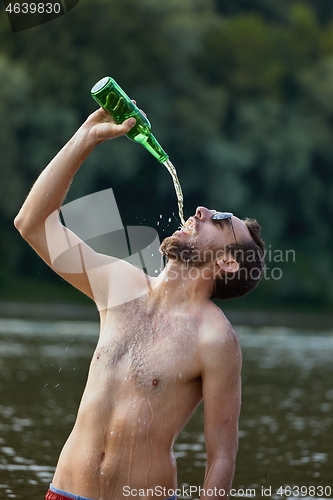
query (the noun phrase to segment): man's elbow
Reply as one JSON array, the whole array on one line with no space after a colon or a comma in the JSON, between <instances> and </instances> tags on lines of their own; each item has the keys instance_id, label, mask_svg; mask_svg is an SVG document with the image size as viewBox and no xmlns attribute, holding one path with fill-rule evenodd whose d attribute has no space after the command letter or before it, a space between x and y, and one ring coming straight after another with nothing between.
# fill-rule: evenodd
<instances>
[{"instance_id":1,"label":"man's elbow","mask_svg":"<svg viewBox=\"0 0 333 500\"><path fill-rule=\"evenodd\" d=\"M17 230L22 234L22 233L24 229L24 222L23 218L19 212L14 219L14 225Z\"/></svg>"},{"instance_id":2,"label":"man's elbow","mask_svg":"<svg viewBox=\"0 0 333 500\"><path fill-rule=\"evenodd\" d=\"M29 223L29 218L20 211L17 215L14 220L14 225L24 239L29 240L29 238L33 236L34 232L38 231L36 226L34 226L30 221Z\"/></svg>"}]
</instances>

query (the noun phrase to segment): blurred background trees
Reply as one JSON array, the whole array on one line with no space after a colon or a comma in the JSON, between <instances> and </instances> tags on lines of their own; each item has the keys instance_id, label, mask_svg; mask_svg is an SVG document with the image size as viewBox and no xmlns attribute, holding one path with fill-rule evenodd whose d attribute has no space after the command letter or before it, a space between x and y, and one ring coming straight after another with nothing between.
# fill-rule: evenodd
<instances>
[{"instance_id":1,"label":"blurred background trees","mask_svg":"<svg viewBox=\"0 0 333 500\"><path fill-rule=\"evenodd\" d=\"M186 217L192 215L197 205L232 211L239 217L256 217L262 226L268 252L267 274L263 284L247 298L235 303L235 307L329 309L333 298L333 265L331 256L333 205L333 4L324 0L232 0L171 0L167 2L156 0L96 0L89 2L81 0L77 7L57 20L13 35L4 8L0 13L0 145L1 149L0 218L1 299L38 300L38 290L54 283L54 277L15 232L12 221L36 177L96 105L89 95L91 86L103 76L112 75L149 115L154 133L176 166L184 192ZM177 205L170 175L144 149L123 138L98 147L77 175L67 201L112 186L125 225L143 224L155 227L162 238L178 227ZM270 271L278 266L283 272L283 279L275 279ZM284 252L289 249L295 250L295 259L288 258Z\"/></svg>"}]
</instances>

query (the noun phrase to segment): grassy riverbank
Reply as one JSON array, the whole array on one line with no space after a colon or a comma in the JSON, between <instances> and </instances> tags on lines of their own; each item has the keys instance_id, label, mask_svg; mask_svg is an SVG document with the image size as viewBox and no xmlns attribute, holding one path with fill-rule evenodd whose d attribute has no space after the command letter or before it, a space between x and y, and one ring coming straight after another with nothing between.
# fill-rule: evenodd
<instances>
[{"instance_id":1,"label":"grassy riverbank","mask_svg":"<svg viewBox=\"0 0 333 500\"><path fill-rule=\"evenodd\" d=\"M333 315L327 313L323 314L307 313L267 311L261 310L234 310L227 307L222 308L226 315L233 325L243 325L255 327L269 326L293 328L299 328L305 330L324 330L333 332ZM70 303L48 303L16 302L0 301L0 318L29 319L48 321L98 321L98 311L91 301L86 305Z\"/></svg>"},{"instance_id":2,"label":"grassy riverbank","mask_svg":"<svg viewBox=\"0 0 333 500\"><path fill-rule=\"evenodd\" d=\"M57 279L54 283L21 279L12 279L7 287L2 287L0 294L0 318L34 319L43 321L54 320L98 321L98 313L93 302L83 294L71 287L64 281ZM319 329L333 331L333 314L326 310L321 311L308 309L276 308L261 306L253 300L243 300L217 303L223 310L233 325L292 327L306 329Z\"/></svg>"}]
</instances>

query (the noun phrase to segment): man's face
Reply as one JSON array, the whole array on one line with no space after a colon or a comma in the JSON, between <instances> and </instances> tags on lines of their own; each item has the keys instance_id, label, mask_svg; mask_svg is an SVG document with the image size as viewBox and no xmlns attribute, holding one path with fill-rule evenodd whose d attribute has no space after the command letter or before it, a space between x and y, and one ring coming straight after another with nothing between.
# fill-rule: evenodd
<instances>
[{"instance_id":1,"label":"man's face","mask_svg":"<svg viewBox=\"0 0 333 500\"><path fill-rule=\"evenodd\" d=\"M182 228L166 239L161 244L160 251L171 260L178 260L195 265L201 265L222 258L229 245L237 244L237 241L250 237L248 230L243 222L235 216L232 216L232 225L230 219L215 220L211 217L218 212L215 210L210 210L204 207L198 207L194 216L190 217Z\"/></svg>"}]
</instances>

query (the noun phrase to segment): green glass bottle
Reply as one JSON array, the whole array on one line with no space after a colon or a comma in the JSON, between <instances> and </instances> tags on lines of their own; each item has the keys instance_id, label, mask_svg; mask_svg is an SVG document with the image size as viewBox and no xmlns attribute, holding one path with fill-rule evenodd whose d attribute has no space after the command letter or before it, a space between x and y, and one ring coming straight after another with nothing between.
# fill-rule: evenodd
<instances>
[{"instance_id":1,"label":"green glass bottle","mask_svg":"<svg viewBox=\"0 0 333 500\"><path fill-rule=\"evenodd\" d=\"M104 77L93 86L91 90L91 94L98 104L106 110L114 119L118 124L123 123L127 118L134 117L136 120L136 125L125 135L130 139L143 145L159 162L164 163L168 160L168 156L151 132L151 124L145 115L143 115L139 109L116 82L112 77Z\"/></svg>"}]
</instances>

